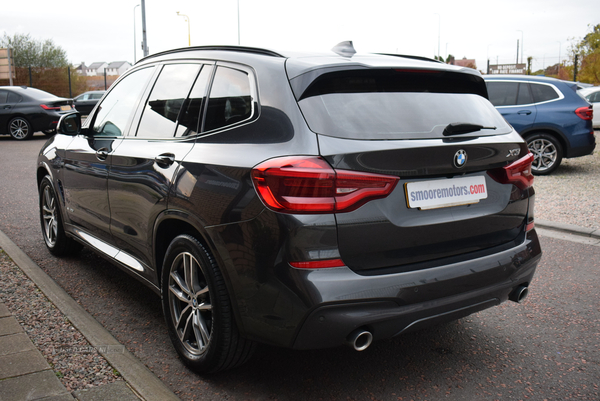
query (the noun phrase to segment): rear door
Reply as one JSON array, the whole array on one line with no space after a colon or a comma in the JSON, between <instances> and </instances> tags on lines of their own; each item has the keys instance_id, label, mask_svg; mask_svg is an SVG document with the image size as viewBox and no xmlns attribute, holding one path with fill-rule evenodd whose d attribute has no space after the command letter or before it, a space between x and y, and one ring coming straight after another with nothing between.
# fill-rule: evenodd
<instances>
[{"instance_id":1,"label":"rear door","mask_svg":"<svg viewBox=\"0 0 600 401\"><path fill-rule=\"evenodd\" d=\"M457 73L393 69L324 74L301 95L299 104L311 129L319 134L320 154L336 169L397 176L401 179L389 197L369 202L352 212L336 214L340 256L349 267L362 274L408 271L471 258L514 246L523 239L528 207L527 195L513 185L496 182L488 173L504 166L526 154L526 146L484 96L481 79ZM449 134L451 124L462 127L465 132ZM473 124L469 130L465 123Z\"/></svg>"},{"instance_id":2,"label":"rear door","mask_svg":"<svg viewBox=\"0 0 600 401\"><path fill-rule=\"evenodd\" d=\"M514 128L519 132L524 131L532 126L536 118L537 111L529 83L516 81L487 81L487 87L490 101Z\"/></svg>"}]
</instances>

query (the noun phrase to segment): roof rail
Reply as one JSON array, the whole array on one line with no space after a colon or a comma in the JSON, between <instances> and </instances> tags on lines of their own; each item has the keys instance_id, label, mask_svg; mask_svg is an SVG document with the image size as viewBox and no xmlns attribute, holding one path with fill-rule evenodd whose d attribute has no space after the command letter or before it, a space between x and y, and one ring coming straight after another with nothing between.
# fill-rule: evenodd
<instances>
[{"instance_id":1,"label":"roof rail","mask_svg":"<svg viewBox=\"0 0 600 401\"><path fill-rule=\"evenodd\" d=\"M387 56L397 57L401 57L405 58L418 60L432 62L445 64L440 61L425 57L420 56L408 55L397 54L383 53L375 53L375 54Z\"/></svg>"},{"instance_id":2,"label":"roof rail","mask_svg":"<svg viewBox=\"0 0 600 401\"><path fill-rule=\"evenodd\" d=\"M260 48L249 47L241 46L219 45L210 45L208 46L194 46L182 48L173 49L153 54L145 57L139 60L136 64L142 61L155 57L178 52L186 50L201 50L224 51L229 51L250 53L263 55L275 57L286 57L278 53L271 50Z\"/></svg>"}]
</instances>

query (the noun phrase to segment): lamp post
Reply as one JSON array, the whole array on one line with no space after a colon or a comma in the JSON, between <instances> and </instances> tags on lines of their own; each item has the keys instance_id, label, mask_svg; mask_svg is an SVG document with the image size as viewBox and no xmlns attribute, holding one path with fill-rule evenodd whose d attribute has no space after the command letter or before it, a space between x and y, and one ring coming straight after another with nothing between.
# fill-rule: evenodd
<instances>
[{"instance_id":1,"label":"lamp post","mask_svg":"<svg viewBox=\"0 0 600 401\"><path fill-rule=\"evenodd\" d=\"M523 32L522 30L518 30L516 31L521 32L521 63L523 63L523 55L524 43Z\"/></svg>"},{"instance_id":2,"label":"lamp post","mask_svg":"<svg viewBox=\"0 0 600 401\"><path fill-rule=\"evenodd\" d=\"M146 57L149 55L149 51L147 43L146 21L145 6L145 0L141 0L142 20L142 33L143 35L142 40L142 44L144 57Z\"/></svg>"},{"instance_id":3,"label":"lamp post","mask_svg":"<svg viewBox=\"0 0 600 401\"><path fill-rule=\"evenodd\" d=\"M136 55L137 51L136 30L136 16L135 12L136 8L140 6L139 4L135 6L134 7L133 12L134 22L133 27L134 25L134 30L133 34L134 40L134 64L135 64L137 60L137 56Z\"/></svg>"},{"instance_id":4,"label":"lamp post","mask_svg":"<svg viewBox=\"0 0 600 401\"><path fill-rule=\"evenodd\" d=\"M438 55L438 60L440 57L440 44L441 26L441 17L439 13L433 13L438 16Z\"/></svg>"},{"instance_id":5,"label":"lamp post","mask_svg":"<svg viewBox=\"0 0 600 401\"><path fill-rule=\"evenodd\" d=\"M561 42L559 41L557 41L559 45L559 53L558 66L557 73L561 72L560 71L561 59Z\"/></svg>"},{"instance_id":6,"label":"lamp post","mask_svg":"<svg viewBox=\"0 0 600 401\"><path fill-rule=\"evenodd\" d=\"M239 0L237 0L237 13L238 31L238 47L240 44L240 13L239 4Z\"/></svg>"},{"instance_id":7,"label":"lamp post","mask_svg":"<svg viewBox=\"0 0 600 401\"><path fill-rule=\"evenodd\" d=\"M190 28L190 20L188 16L184 14L181 14L178 10L177 15L180 16L184 17L187 22L188 26L188 46L191 46Z\"/></svg>"}]
</instances>

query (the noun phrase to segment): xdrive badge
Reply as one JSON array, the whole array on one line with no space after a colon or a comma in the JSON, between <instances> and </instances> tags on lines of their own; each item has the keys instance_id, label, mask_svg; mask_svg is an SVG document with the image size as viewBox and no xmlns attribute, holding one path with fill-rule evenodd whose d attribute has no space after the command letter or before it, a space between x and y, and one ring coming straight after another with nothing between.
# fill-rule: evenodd
<instances>
[{"instance_id":1,"label":"xdrive badge","mask_svg":"<svg viewBox=\"0 0 600 401\"><path fill-rule=\"evenodd\" d=\"M454 156L454 166L458 168L460 168L464 167L467 161L467 154L465 150L461 149L462 150L457 151L455 155Z\"/></svg>"}]
</instances>

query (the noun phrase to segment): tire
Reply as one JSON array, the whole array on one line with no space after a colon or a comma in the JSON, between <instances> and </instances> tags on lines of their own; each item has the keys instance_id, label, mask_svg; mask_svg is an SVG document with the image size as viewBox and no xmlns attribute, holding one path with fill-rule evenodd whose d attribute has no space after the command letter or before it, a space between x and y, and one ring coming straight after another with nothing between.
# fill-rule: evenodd
<instances>
[{"instance_id":1,"label":"tire","mask_svg":"<svg viewBox=\"0 0 600 401\"><path fill-rule=\"evenodd\" d=\"M32 137L34 133L30 123L26 119L22 117L16 117L11 119L8 125L8 129L9 133L14 139L19 140L26 140Z\"/></svg>"},{"instance_id":2,"label":"tire","mask_svg":"<svg viewBox=\"0 0 600 401\"><path fill-rule=\"evenodd\" d=\"M179 356L188 367L200 373L213 373L239 366L249 360L256 347L255 343L241 337L237 329L229 295L219 268L211 255L197 239L189 235L185 234L177 237L171 242L166 253L162 272L162 305L170 337Z\"/></svg>"},{"instance_id":3,"label":"tire","mask_svg":"<svg viewBox=\"0 0 600 401\"><path fill-rule=\"evenodd\" d=\"M530 151L534 156L534 160L532 166L532 173L535 175L546 175L551 173L558 168L561 163L563 156L563 149L561 144L556 137L545 133L535 133L526 137L527 145Z\"/></svg>"},{"instance_id":4,"label":"tire","mask_svg":"<svg viewBox=\"0 0 600 401\"><path fill-rule=\"evenodd\" d=\"M45 176L42 181L39 188L39 201L40 219L42 231L46 246L51 253L56 256L65 256L73 254L81 250L83 246L71 238L66 236L63 225L59 205L58 199L51 180L49 176Z\"/></svg>"}]
</instances>

